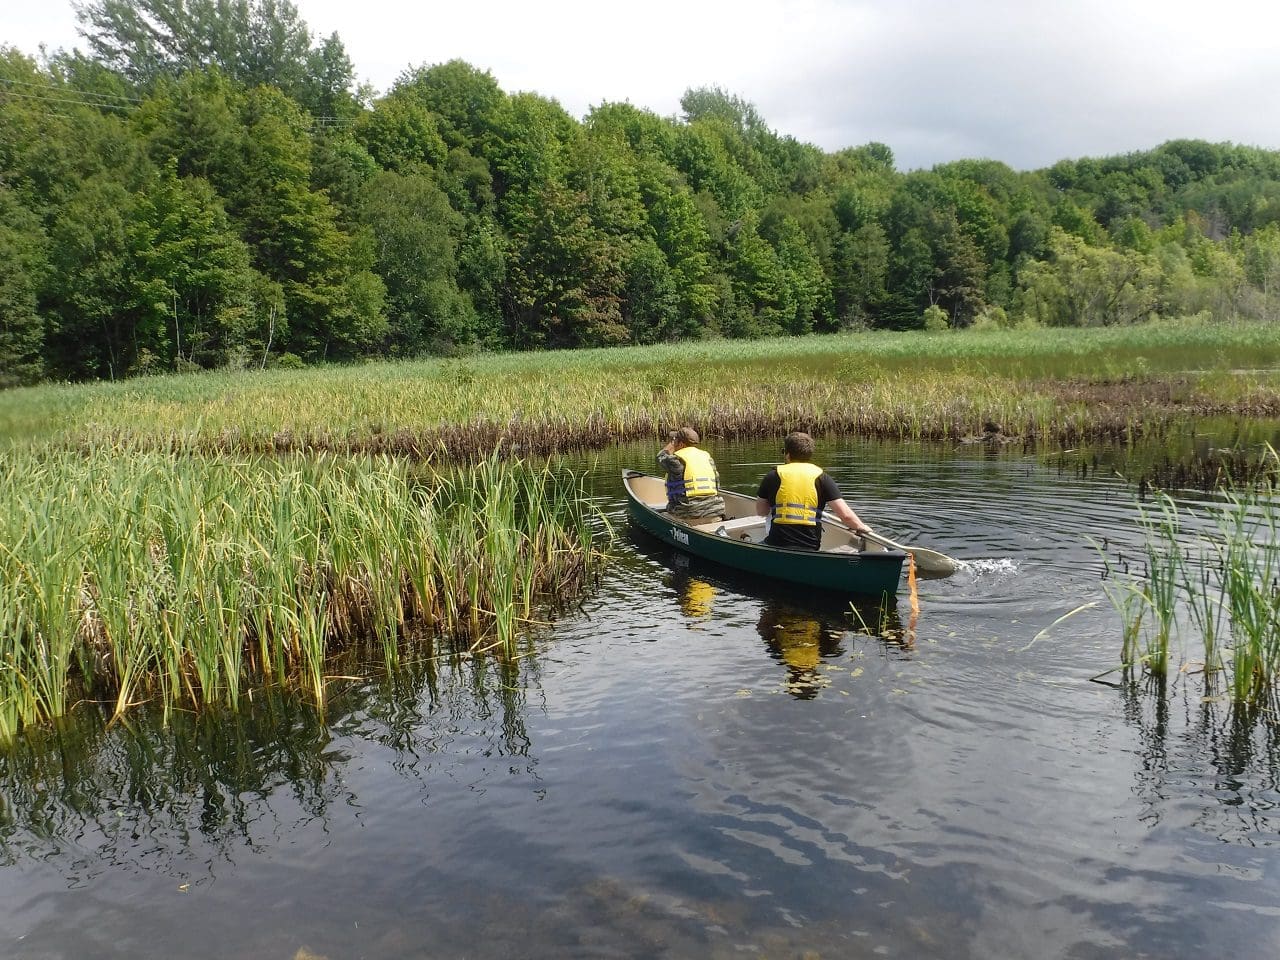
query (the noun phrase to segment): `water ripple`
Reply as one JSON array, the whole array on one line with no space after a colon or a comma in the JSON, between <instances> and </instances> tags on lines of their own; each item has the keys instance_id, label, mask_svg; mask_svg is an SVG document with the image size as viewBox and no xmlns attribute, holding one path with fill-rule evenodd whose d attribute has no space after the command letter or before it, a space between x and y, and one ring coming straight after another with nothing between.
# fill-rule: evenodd
<instances>
[{"instance_id":1,"label":"water ripple","mask_svg":"<svg viewBox=\"0 0 1280 960\"><path fill-rule=\"evenodd\" d=\"M483 660L434 664L396 682L345 688L322 719L283 699L236 720L146 722L71 736L0 760L0 941L40 956L294 956L301 947L324 956L622 957L895 956L918 958L1271 956L1280 942L1280 733L1265 723L1244 724L1184 673L1157 689L1090 682L1119 659L1119 622L1101 590L1104 561L1135 564L1141 536L1132 495L1115 480L1080 480L1019 451L822 441L823 461L861 515L896 539L928 545L966 561L952 578L920 581L918 615L905 597L860 606L700 564L627 530L618 479L621 468L647 465L654 450L632 444L582 459L592 494L620 529L615 561L582 610L565 614L507 667ZM751 494L777 444L714 444L725 485ZM139 938L136 903L163 903Z\"/></svg>"}]
</instances>

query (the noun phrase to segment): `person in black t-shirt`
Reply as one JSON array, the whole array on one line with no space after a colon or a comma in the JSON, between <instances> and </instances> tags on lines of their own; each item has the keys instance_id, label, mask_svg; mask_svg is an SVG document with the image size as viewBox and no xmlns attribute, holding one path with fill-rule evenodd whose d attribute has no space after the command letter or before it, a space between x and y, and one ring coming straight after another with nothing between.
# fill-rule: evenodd
<instances>
[{"instance_id":1,"label":"person in black t-shirt","mask_svg":"<svg viewBox=\"0 0 1280 960\"><path fill-rule=\"evenodd\" d=\"M814 442L806 432L792 432L786 437L784 445L784 462L764 477L757 492L756 515L771 517L770 530L764 542L769 545L799 549L818 550L821 542L821 519L824 510L829 509L854 532L861 534L871 530L845 502L834 480L812 461Z\"/></svg>"}]
</instances>

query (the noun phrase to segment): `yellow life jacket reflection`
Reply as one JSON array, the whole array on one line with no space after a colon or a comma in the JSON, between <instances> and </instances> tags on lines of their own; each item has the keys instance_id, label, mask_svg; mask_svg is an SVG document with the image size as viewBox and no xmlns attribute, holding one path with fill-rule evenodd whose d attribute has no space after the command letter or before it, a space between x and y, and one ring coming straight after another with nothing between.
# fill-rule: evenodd
<instances>
[{"instance_id":1,"label":"yellow life jacket reflection","mask_svg":"<svg viewBox=\"0 0 1280 960\"><path fill-rule=\"evenodd\" d=\"M683 613L692 618L704 618L710 616L717 593L716 589L710 584L695 577L690 577L685 585L680 597L680 605Z\"/></svg>"},{"instance_id":2,"label":"yellow life jacket reflection","mask_svg":"<svg viewBox=\"0 0 1280 960\"><path fill-rule=\"evenodd\" d=\"M811 676L815 674L824 655L830 656L838 652L840 631L832 629L822 618L808 611L771 602L764 605L757 626L757 631L777 657L798 675Z\"/></svg>"},{"instance_id":3,"label":"yellow life jacket reflection","mask_svg":"<svg viewBox=\"0 0 1280 960\"><path fill-rule=\"evenodd\" d=\"M809 617L784 615L779 617L774 630L774 639L783 660L792 668L803 671L812 671L820 664L823 633L823 625L817 620Z\"/></svg>"}]
</instances>

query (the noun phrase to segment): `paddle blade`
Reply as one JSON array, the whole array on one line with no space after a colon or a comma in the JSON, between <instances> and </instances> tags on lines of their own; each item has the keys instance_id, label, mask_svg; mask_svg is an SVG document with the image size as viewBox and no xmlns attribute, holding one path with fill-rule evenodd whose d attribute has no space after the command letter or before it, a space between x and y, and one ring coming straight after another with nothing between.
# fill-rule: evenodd
<instances>
[{"instance_id":1,"label":"paddle blade","mask_svg":"<svg viewBox=\"0 0 1280 960\"><path fill-rule=\"evenodd\" d=\"M932 574L950 574L955 572L961 567L961 562L935 551L926 548L912 547L904 547L907 551L911 553L919 570Z\"/></svg>"},{"instance_id":2,"label":"paddle blade","mask_svg":"<svg viewBox=\"0 0 1280 960\"><path fill-rule=\"evenodd\" d=\"M919 571L929 574L939 574L944 575L954 573L962 566L961 562L939 552L928 548L902 545L886 537L873 532L866 534L866 538L890 548L900 550L911 554Z\"/></svg>"}]
</instances>

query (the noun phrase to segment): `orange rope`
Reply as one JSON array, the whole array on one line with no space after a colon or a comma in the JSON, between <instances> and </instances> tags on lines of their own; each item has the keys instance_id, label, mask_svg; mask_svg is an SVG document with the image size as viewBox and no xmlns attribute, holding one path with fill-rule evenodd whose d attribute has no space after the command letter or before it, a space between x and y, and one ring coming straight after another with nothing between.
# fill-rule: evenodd
<instances>
[{"instance_id":1,"label":"orange rope","mask_svg":"<svg viewBox=\"0 0 1280 960\"><path fill-rule=\"evenodd\" d=\"M919 608L916 575L916 567L913 554L908 553L909 565L908 580L910 595L910 606L911 614L913 619L919 615Z\"/></svg>"}]
</instances>

